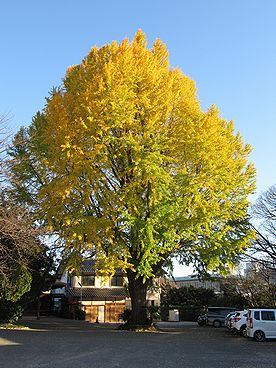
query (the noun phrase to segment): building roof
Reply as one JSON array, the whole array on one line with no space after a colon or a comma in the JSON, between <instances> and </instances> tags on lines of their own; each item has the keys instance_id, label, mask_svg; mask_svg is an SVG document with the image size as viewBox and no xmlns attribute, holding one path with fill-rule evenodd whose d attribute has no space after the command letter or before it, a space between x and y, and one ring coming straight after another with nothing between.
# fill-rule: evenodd
<instances>
[{"instance_id":1,"label":"building roof","mask_svg":"<svg viewBox=\"0 0 276 368\"><path fill-rule=\"evenodd\" d=\"M208 279L200 279L198 275L191 275L187 276L179 277L174 277L175 282L195 281L206 282L214 282L218 281L219 277L214 275L212 276Z\"/></svg>"},{"instance_id":2,"label":"building roof","mask_svg":"<svg viewBox=\"0 0 276 368\"><path fill-rule=\"evenodd\" d=\"M174 277L174 279L176 282L183 281L198 281L199 279L197 275L190 275L188 276L178 277Z\"/></svg>"},{"instance_id":3,"label":"building roof","mask_svg":"<svg viewBox=\"0 0 276 368\"><path fill-rule=\"evenodd\" d=\"M83 274L95 274L95 265L96 261L92 259L87 259L83 261L81 266L80 269L80 273ZM115 274L118 275L123 275L123 273L121 269L117 268L115 268Z\"/></svg>"},{"instance_id":4,"label":"building roof","mask_svg":"<svg viewBox=\"0 0 276 368\"><path fill-rule=\"evenodd\" d=\"M81 270L81 272L84 273L89 273L94 272L95 262L95 260L89 259L82 261Z\"/></svg>"},{"instance_id":5,"label":"building roof","mask_svg":"<svg viewBox=\"0 0 276 368\"><path fill-rule=\"evenodd\" d=\"M95 263L96 263L95 259L87 259L83 260L79 267L79 271L78 271L73 274L95 274ZM60 279L66 270L66 261L63 260L60 264L58 268L58 273ZM119 268L115 268L115 274L118 275L122 275L124 274L122 270Z\"/></svg>"},{"instance_id":6,"label":"building roof","mask_svg":"<svg viewBox=\"0 0 276 368\"><path fill-rule=\"evenodd\" d=\"M67 295L69 298L87 300L85 301L92 300L106 300L123 299L127 297L126 292L124 287L99 288L95 288L93 287L89 288L81 287L83 288L80 287L76 288L69 288L67 291Z\"/></svg>"}]
</instances>

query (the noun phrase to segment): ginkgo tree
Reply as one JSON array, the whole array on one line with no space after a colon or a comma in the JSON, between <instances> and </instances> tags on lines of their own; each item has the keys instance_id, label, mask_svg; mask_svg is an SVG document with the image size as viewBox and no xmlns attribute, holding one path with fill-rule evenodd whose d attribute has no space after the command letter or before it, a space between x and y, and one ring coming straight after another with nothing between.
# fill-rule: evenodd
<instances>
[{"instance_id":1,"label":"ginkgo tree","mask_svg":"<svg viewBox=\"0 0 276 368\"><path fill-rule=\"evenodd\" d=\"M126 39L119 44L115 41L100 48L94 47L79 65L69 67L61 87L53 90L47 99L44 110L35 116L30 127L17 133L12 154L13 185L29 194L41 219L58 232L72 256L68 268L76 268L83 252L94 254L99 272L106 275L113 273L115 267L121 267L127 274L132 307L132 323L145 323L146 293L151 280L171 257L176 255L185 263L193 262L198 271L224 271L249 244L252 234L247 224L248 195L253 192L255 184L255 169L248 159L251 149L234 130L233 123L222 119L217 108L213 106L205 112L201 110L194 82L178 69L169 66L167 49L158 38L150 49L142 31L138 31L132 42Z\"/></svg>"}]
</instances>

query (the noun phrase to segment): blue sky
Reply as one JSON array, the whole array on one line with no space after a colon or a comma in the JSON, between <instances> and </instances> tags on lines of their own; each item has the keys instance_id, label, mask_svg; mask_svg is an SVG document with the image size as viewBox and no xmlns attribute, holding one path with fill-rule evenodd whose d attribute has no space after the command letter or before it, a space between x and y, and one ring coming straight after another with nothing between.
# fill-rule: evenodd
<instances>
[{"instance_id":1,"label":"blue sky","mask_svg":"<svg viewBox=\"0 0 276 368\"><path fill-rule=\"evenodd\" d=\"M85 0L49 0L45 2L26 0L1 0L0 43L1 47L0 70L0 112L10 114L10 127L15 131L22 125L28 125L36 111L43 107L45 97L51 88L60 84L68 66L80 62L93 45L100 46L115 39L119 41L126 37L132 38L139 27L147 34L150 45L157 36L167 45L170 55L171 65L180 67L183 72L195 80L198 90L198 95L204 110L213 103L219 107L224 118L234 120L236 130L240 131L246 142L250 143L254 150L251 157L257 168L257 195L276 182L275 158L276 154L276 88L276 1L260 0L170 0L142 0L138 1L116 0L89 1Z\"/></svg>"},{"instance_id":2,"label":"blue sky","mask_svg":"<svg viewBox=\"0 0 276 368\"><path fill-rule=\"evenodd\" d=\"M29 124L33 115L43 107L45 98L52 87L60 84L68 66L79 63L93 45L101 46L114 40L120 41L127 36L131 39L140 27L147 35L150 45L157 36L167 45L170 55L171 66L178 66L187 75L195 80L203 111L215 102L224 118L234 120L236 130L240 131L246 142L250 143L254 150L251 157L257 168L257 192L253 199L270 186L276 183L276 146L275 142L276 134L276 0L142 0L138 1L124 0L79 1L63 0L36 1L32 0L1 0L0 43L1 47L0 68L0 114L8 114L10 128L15 132L20 126Z\"/></svg>"}]
</instances>

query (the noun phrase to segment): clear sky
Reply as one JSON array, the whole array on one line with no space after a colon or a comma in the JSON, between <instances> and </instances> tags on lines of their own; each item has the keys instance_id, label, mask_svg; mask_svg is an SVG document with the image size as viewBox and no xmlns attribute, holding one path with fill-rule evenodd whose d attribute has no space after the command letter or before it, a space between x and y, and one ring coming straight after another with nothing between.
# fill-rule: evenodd
<instances>
[{"instance_id":1,"label":"clear sky","mask_svg":"<svg viewBox=\"0 0 276 368\"><path fill-rule=\"evenodd\" d=\"M150 46L157 36L166 44L169 51L171 66L178 66L187 75L195 80L201 105L204 111L214 102L219 108L222 116L229 120L234 120L236 129L253 148L251 159L256 164L257 174L257 192L253 199L276 182L276 1L270 0L143 0L136 1L126 0L50 0L46 1L28 0L0 0L1 21L0 26L0 114L9 114L9 124L14 132L21 126L29 124L33 115L43 107L45 98L52 87L60 85L68 66L79 63L94 45L101 46L114 40L120 41L126 37L132 39L139 27L146 33Z\"/></svg>"}]
</instances>

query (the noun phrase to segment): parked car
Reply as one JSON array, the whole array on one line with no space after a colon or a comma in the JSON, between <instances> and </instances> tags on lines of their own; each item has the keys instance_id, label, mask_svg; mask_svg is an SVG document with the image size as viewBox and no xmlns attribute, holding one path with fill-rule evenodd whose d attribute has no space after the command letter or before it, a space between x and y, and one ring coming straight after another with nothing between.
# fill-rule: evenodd
<instances>
[{"instance_id":1,"label":"parked car","mask_svg":"<svg viewBox=\"0 0 276 368\"><path fill-rule=\"evenodd\" d=\"M247 336L246 327L247 317L248 311L246 310L242 310L244 311L237 311L233 316L231 320L231 330L245 337Z\"/></svg>"},{"instance_id":2,"label":"parked car","mask_svg":"<svg viewBox=\"0 0 276 368\"><path fill-rule=\"evenodd\" d=\"M236 308L228 307L208 307L207 314L207 325L211 325L217 328L225 325L225 317L231 312L236 311Z\"/></svg>"},{"instance_id":3,"label":"parked car","mask_svg":"<svg viewBox=\"0 0 276 368\"><path fill-rule=\"evenodd\" d=\"M226 317L225 318L225 327L227 327L230 331L231 329L233 317L236 313L236 311L231 311L233 312L228 313Z\"/></svg>"},{"instance_id":4,"label":"parked car","mask_svg":"<svg viewBox=\"0 0 276 368\"><path fill-rule=\"evenodd\" d=\"M247 336L253 338L259 342L263 341L267 338L276 338L276 309L249 309L247 317L247 326L246 328L247 332Z\"/></svg>"}]
</instances>

